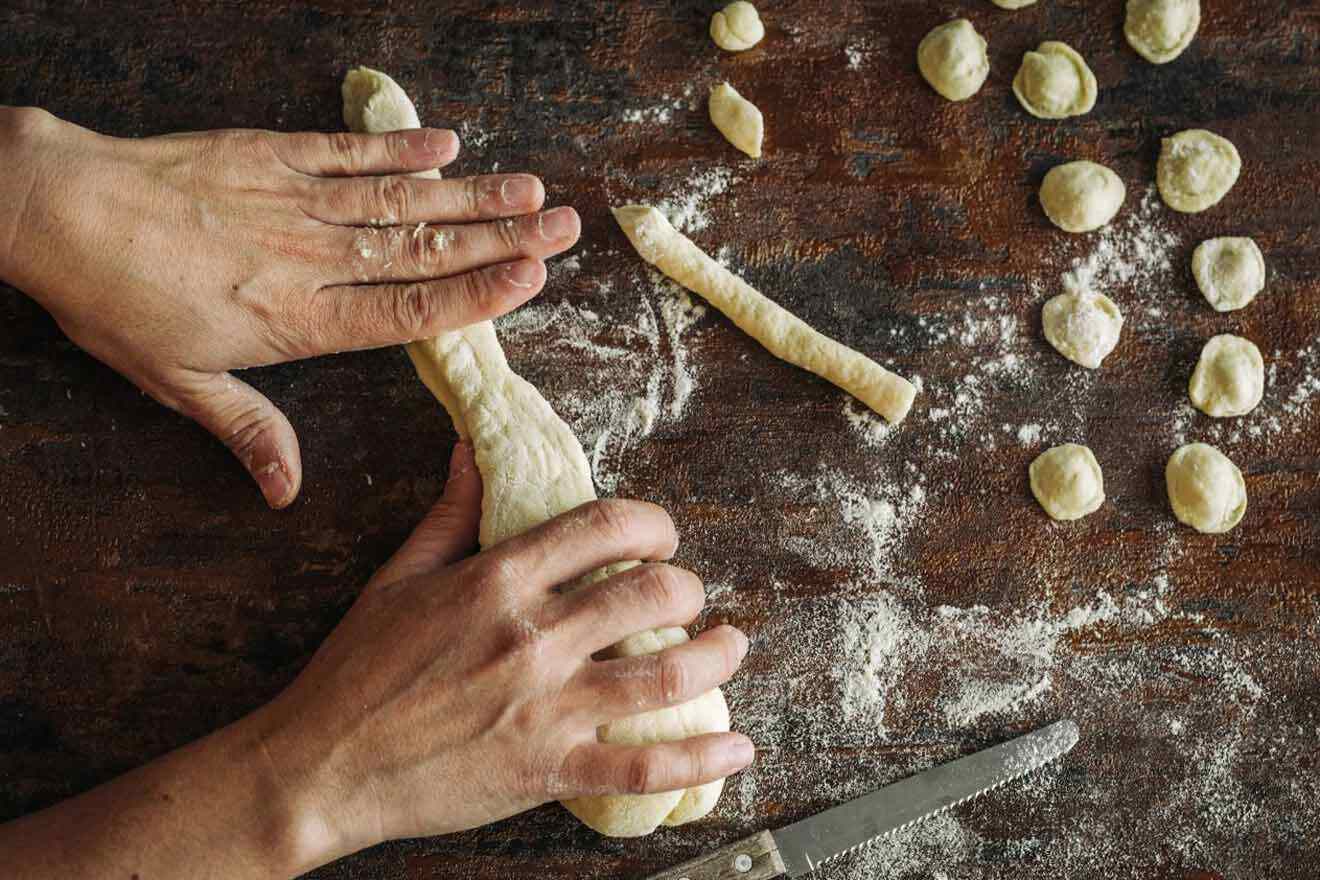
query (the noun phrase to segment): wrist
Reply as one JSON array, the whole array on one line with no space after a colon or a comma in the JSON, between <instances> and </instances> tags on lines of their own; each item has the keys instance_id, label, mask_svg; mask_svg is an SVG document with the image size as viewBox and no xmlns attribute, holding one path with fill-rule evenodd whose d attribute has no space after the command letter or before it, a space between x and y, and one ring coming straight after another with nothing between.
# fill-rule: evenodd
<instances>
[{"instance_id":1,"label":"wrist","mask_svg":"<svg viewBox=\"0 0 1320 880\"><path fill-rule=\"evenodd\" d=\"M7 170L0 177L0 278L13 283L21 283L25 226L32 225L28 216L39 188L42 175L43 157L53 152L55 144L68 124L61 121L46 111L33 107L0 106L0 164Z\"/></svg>"}]
</instances>

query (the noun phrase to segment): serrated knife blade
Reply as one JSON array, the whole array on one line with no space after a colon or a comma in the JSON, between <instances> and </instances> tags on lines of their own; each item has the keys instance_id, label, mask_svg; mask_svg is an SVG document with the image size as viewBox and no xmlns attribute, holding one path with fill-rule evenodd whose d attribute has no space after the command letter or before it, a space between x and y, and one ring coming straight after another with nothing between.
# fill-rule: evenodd
<instances>
[{"instance_id":1,"label":"serrated knife blade","mask_svg":"<svg viewBox=\"0 0 1320 880\"><path fill-rule=\"evenodd\" d=\"M892 834L1021 777L1068 753L1078 741L1079 729L1073 721L1062 721L993 747L922 772L775 831L765 831L658 874L648 880L766 880L786 874L794 878L805 876L827 861L884 836Z\"/></svg>"}]
</instances>

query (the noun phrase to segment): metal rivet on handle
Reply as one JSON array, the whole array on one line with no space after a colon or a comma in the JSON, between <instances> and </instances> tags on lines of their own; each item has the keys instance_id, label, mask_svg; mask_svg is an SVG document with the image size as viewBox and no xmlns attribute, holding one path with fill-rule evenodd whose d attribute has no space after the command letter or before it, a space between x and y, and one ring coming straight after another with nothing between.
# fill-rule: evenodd
<instances>
[{"instance_id":1,"label":"metal rivet on handle","mask_svg":"<svg viewBox=\"0 0 1320 880\"><path fill-rule=\"evenodd\" d=\"M734 869L740 873L745 873L751 870L752 866L752 861L751 857L745 854L740 854L734 859L733 864Z\"/></svg>"}]
</instances>

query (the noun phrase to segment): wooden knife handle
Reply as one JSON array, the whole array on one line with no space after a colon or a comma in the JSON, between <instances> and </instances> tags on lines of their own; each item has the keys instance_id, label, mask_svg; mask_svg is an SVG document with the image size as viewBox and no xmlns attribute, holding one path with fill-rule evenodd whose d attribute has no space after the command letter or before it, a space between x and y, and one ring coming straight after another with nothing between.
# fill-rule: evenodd
<instances>
[{"instance_id":1,"label":"wooden knife handle","mask_svg":"<svg viewBox=\"0 0 1320 880\"><path fill-rule=\"evenodd\" d=\"M786 868L770 832L763 831L757 834L688 861L674 868L653 875L646 880L770 880L786 873Z\"/></svg>"}]
</instances>

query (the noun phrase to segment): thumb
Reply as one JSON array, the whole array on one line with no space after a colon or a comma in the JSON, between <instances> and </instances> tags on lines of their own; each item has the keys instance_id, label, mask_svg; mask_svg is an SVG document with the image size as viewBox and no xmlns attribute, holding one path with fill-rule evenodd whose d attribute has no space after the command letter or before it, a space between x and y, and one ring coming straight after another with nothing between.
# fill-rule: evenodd
<instances>
[{"instance_id":1,"label":"thumb","mask_svg":"<svg viewBox=\"0 0 1320 880\"><path fill-rule=\"evenodd\" d=\"M459 439L451 455L448 479L442 496L400 548L372 579L374 583L390 583L440 568L460 560L476 549L481 515L482 481L476 466L472 448L466 440Z\"/></svg>"},{"instance_id":2,"label":"thumb","mask_svg":"<svg viewBox=\"0 0 1320 880\"><path fill-rule=\"evenodd\" d=\"M171 403L223 442L235 455L257 483L270 507L277 509L288 506L298 494L302 477L300 450L296 434L285 415L267 398L248 384L228 373L199 374L183 386L174 388Z\"/></svg>"}]
</instances>

